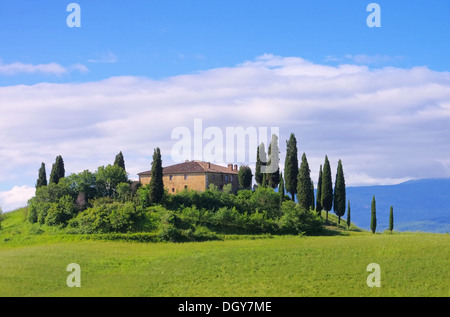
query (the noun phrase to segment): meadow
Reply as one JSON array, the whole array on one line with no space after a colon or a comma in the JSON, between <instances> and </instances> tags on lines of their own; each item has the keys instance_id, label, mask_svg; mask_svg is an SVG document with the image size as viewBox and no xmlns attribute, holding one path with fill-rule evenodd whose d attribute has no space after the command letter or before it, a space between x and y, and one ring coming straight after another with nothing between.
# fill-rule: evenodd
<instances>
[{"instance_id":1,"label":"meadow","mask_svg":"<svg viewBox=\"0 0 450 317\"><path fill-rule=\"evenodd\" d=\"M450 234L404 233L391 233L374 234L363 231L349 231L340 235L311 237L297 236L228 236L219 241L180 243L161 242L153 243L114 241L104 241L100 239L88 239L82 235L64 235L52 230L39 229L22 221L20 212L10 213L3 223L0 233L0 296L27 297L61 296L68 297L89 296L112 297L119 296L130 297L198 297L202 296L217 297L289 297L342 296L435 297L450 296L450 246ZM81 288L69 288L65 280L69 274L65 269L69 263L78 263L81 268ZM381 269L381 287L368 287L366 281L369 274L366 270L369 263L378 263Z\"/></svg>"}]
</instances>

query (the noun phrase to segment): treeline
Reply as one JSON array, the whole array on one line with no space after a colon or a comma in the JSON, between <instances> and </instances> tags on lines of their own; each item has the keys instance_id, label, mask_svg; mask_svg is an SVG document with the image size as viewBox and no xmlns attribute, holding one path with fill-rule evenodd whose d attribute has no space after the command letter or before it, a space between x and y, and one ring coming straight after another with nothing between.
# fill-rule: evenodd
<instances>
[{"instance_id":1,"label":"treeline","mask_svg":"<svg viewBox=\"0 0 450 317\"><path fill-rule=\"evenodd\" d=\"M64 175L64 164L62 157L58 157L52 169L60 171L57 178L52 177L47 185L44 164L42 164L36 184L36 196L29 200L27 218L29 222L61 227L70 233L90 234L99 233L121 233L154 232L160 240L175 241L187 241L213 239L219 234L295 234L316 235L323 234L323 223L321 218L314 212L291 201L284 194L278 193L271 187L260 186L254 189L248 189L251 182L251 170L246 166L241 167L239 177L243 188L233 195L230 185L221 190L212 184L205 192L186 190L174 195L168 193L164 189L162 179L162 166L160 150L156 149L153 156L151 183L143 187L140 183L128 180L122 153L117 154L114 164L98 167L95 172L85 171L67 176Z\"/></svg>"},{"instance_id":2,"label":"treeline","mask_svg":"<svg viewBox=\"0 0 450 317\"><path fill-rule=\"evenodd\" d=\"M291 134L287 147L284 175L278 169L263 173L264 168L275 162L274 166L278 167L279 161L278 139L274 135L268 149L268 157L265 153L264 143L258 146L256 170L254 175L257 185L252 188L253 171L247 166L241 166L238 175L240 190L236 193L232 193L230 184L221 190L212 185L204 192L185 190L174 195L167 192L164 187L161 154L159 148L155 148L151 165L151 182L144 186L128 179L122 151L116 156L113 164L98 167L94 173L88 170L66 176L62 157L58 156L52 166L49 183L47 182L44 162L39 170L35 196L28 201L28 222L60 227L71 233L90 234L153 232L162 240L173 241L185 241L213 239L219 234L294 234L319 235L325 233L321 213L323 209L327 212L326 221L328 221L328 213L334 205L334 211L339 218L345 214L345 184L342 163L339 159L334 190L331 175L330 165L326 155L324 166L320 166L320 170L316 198L307 159L304 153L299 166L297 156L297 146L295 136ZM348 202L347 224L350 225L350 206Z\"/></svg>"}]
</instances>

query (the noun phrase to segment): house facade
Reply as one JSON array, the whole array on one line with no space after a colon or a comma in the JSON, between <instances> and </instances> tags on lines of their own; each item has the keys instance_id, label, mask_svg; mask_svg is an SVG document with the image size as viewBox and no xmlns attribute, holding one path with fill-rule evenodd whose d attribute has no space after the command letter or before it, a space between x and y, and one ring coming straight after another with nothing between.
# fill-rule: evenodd
<instances>
[{"instance_id":1,"label":"house facade","mask_svg":"<svg viewBox=\"0 0 450 317\"><path fill-rule=\"evenodd\" d=\"M228 167L213 164L209 162L195 161L186 161L186 162L168 166L163 168L163 180L164 186L170 194L175 194L186 189L201 191L205 191L211 183L215 185L221 190L227 184L231 184L233 193L237 191L239 186L238 175L238 169L237 165L228 164ZM144 172L138 173L139 181L142 185L146 185L150 183L151 175L151 171Z\"/></svg>"}]
</instances>

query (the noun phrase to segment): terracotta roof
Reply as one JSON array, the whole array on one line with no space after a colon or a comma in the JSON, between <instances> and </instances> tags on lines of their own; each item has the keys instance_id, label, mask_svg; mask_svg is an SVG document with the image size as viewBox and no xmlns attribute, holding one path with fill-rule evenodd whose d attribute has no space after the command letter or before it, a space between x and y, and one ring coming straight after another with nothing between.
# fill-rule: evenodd
<instances>
[{"instance_id":1,"label":"terracotta roof","mask_svg":"<svg viewBox=\"0 0 450 317\"><path fill-rule=\"evenodd\" d=\"M179 174L200 173L211 172L211 173L238 174L237 165L228 164L228 167L226 167L207 162L197 161L186 161L186 162L173 165L169 166L163 168L163 174ZM137 174L139 175L147 175L151 174L151 171L147 171L143 172Z\"/></svg>"}]
</instances>

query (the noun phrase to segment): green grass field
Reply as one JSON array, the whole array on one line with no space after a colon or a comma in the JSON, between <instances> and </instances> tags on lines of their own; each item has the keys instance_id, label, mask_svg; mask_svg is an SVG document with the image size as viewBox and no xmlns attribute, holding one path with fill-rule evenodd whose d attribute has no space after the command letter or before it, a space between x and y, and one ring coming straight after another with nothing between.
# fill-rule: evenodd
<instances>
[{"instance_id":1,"label":"green grass field","mask_svg":"<svg viewBox=\"0 0 450 317\"><path fill-rule=\"evenodd\" d=\"M234 297L258 296L262 297L347 296L450 296L450 235L418 233L373 234L365 232L351 232L346 235L319 237L306 237L288 236L253 239L245 238L196 243L148 243L84 240L75 236L65 236L50 228L41 228L23 223L20 211L10 214L2 224L0 235L0 296L162 296L166 297L191 296ZM78 263L81 268L81 288L69 288L65 281L69 274L66 270L68 263ZM369 288L365 282L370 273L365 270L369 263L379 263L381 270L381 288Z\"/></svg>"}]
</instances>

